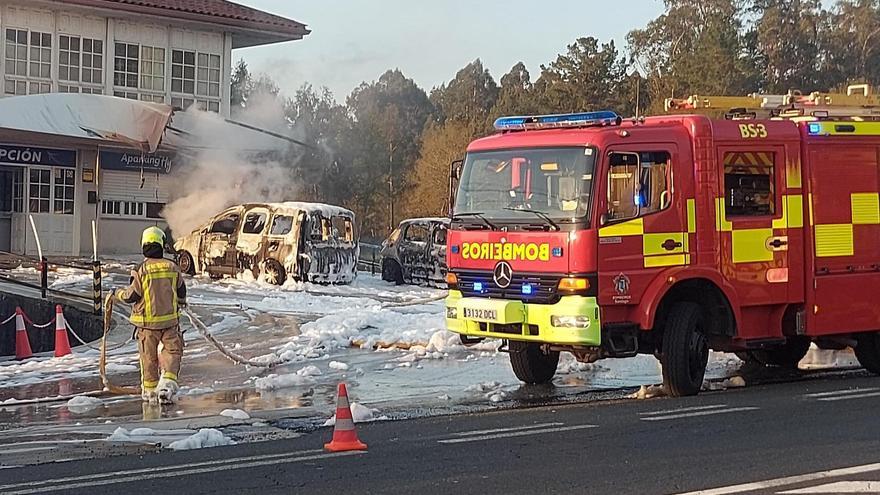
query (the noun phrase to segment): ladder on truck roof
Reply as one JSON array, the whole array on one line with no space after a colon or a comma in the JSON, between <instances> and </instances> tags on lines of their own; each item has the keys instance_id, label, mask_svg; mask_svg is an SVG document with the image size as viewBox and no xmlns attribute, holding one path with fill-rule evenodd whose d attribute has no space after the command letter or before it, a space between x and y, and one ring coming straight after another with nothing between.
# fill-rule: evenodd
<instances>
[{"instance_id":1,"label":"ladder on truck roof","mask_svg":"<svg viewBox=\"0 0 880 495\"><path fill-rule=\"evenodd\" d=\"M708 96L694 95L684 99L669 98L665 100L665 109L667 113L688 113L723 114L725 118L735 120L760 118L810 120L822 120L831 119L840 120L869 121L880 120L880 95L873 94L870 85L850 85L845 94L814 92L807 94L793 91L783 95L761 94L753 94L745 96Z\"/></svg>"}]
</instances>

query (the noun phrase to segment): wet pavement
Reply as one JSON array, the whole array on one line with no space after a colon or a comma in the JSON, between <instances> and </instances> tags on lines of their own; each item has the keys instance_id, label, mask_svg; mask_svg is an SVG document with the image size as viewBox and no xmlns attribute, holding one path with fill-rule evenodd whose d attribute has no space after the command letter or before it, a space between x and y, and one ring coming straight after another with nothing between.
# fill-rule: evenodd
<instances>
[{"instance_id":1,"label":"wet pavement","mask_svg":"<svg viewBox=\"0 0 880 495\"><path fill-rule=\"evenodd\" d=\"M0 362L0 446L19 445L22 425L32 428L40 440L23 451L33 456L67 438L100 443L119 425L136 425L146 421L166 426L182 422L229 427L238 424L250 427L240 432L241 438L255 439L315 428L334 413L336 384L346 382L352 400L377 409L376 415L390 419L608 398L624 398L640 386L662 381L658 362L651 356L581 365L565 354L552 386L523 386L511 372L507 355L496 351L497 343L485 343L475 349L453 346L437 351L428 345L433 332L413 328L415 337L403 338L401 347L382 350L333 345L348 338L347 334L335 335L334 319L324 325L328 332L312 343L303 337L303 327L342 314L356 320L361 313L390 312L401 321L423 321L422 315L442 321L442 290L389 285L366 273L352 287L297 285L280 288L237 281L214 282L206 278L188 279L190 306L223 345L244 357L276 357L296 341L295 361L269 370L233 364L202 339L194 329L187 330L179 402L167 407L144 405L139 397L103 395L97 368L97 352L77 347L75 356L57 359L39 358L32 363ZM135 345L131 343L111 353L110 379L115 385L136 386L139 378ZM65 290L87 292L91 276L60 271L50 278L50 284ZM718 381L736 372L741 363L731 355L714 354L707 376ZM123 286L128 280L125 263L109 265L104 288ZM94 392L101 400L78 408L54 397ZM278 388L265 385L313 366L318 370ZM242 409L255 420L239 422L217 416L225 409ZM113 342L122 343L129 337L130 327L122 323L111 333ZM369 319L358 332L375 332L387 340L388 329L371 329ZM19 278L37 277L30 269L11 270ZM383 303L413 305L385 310L376 306ZM65 450L67 456L85 455L80 447ZM0 466L12 462L0 453ZM338 322L341 328L351 323L344 318ZM404 337L409 329L396 329Z\"/></svg>"}]
</instances>

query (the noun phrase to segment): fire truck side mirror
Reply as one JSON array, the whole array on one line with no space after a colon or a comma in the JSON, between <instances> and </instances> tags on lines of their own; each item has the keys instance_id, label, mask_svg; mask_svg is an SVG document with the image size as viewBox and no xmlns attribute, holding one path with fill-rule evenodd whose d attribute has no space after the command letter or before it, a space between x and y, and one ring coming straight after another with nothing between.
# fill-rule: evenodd
<instances>
[{"instance_id":1,"label":"fire truck side mirror","mask_svg":"<svg viewBox=\"0 0 880 495\"><path fill-rule=\"evenodd\" d=\"M607 213L603 213L600 217L599 222L600 222L600 226L602 226L606 225L608 221L608 217Z\"/></svg>"}]
</instances>

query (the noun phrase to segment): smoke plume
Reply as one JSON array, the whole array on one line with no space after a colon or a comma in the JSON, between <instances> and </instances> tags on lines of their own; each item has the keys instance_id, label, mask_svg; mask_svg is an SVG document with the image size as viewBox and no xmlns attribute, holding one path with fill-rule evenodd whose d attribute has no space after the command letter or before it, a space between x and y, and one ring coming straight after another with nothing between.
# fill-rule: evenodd
<instances>
[{"instance_id":1,"label":"smoke plume","mask_svg":"<svg viewBox=\"0 0 880 495\"><path fill-rule=\"evenodd\" d=\"M191 109L179 117L176 113L174 125L180 120L187 132L182 145L183 153L189 157L174 173L170 201L162 212L176 238L185 235L199 227L222 210L233 205L249 202L272 202L291 201L297 199L300 188L294 179L292 167L299 153L295 145L249 130L224 123L219 116ZM277 99L267 97L249 102L247 110L235 117L237 121L294 138Z\"/></svg>"}]
</instances>

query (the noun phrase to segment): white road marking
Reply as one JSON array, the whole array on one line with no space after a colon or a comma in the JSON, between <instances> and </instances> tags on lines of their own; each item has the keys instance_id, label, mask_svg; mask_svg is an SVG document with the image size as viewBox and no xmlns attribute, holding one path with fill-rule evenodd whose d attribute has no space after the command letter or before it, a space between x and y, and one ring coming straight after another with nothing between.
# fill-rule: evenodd
<instances>
[{"instance_id":1,"label":"white road marking","mask_svg":"<svg viewBox=\"0 0 880 495\"><path fill-rule=\"evenodd\" d=\"M504 432L526 430L556 426L561 426L565 424L557 421L552 423L547 423L515 427L484 430L479 430L460 432L453 434L456 436L462 436L481 435Z\"/></svg>"},{"instance_id":2,"label":"white road marking","mask_svg":"<svg viewBox=\"0 0 880 495\"><path fill-rule=\"evenodd\" d=\"M677 494L678 495L725 495L741 493L752 491L772 489L789 485L825 479L845 476L849 476L871 472L880 471L880 463L874 463L863 465L817 472L807 474L774 479L762 481L696 491Z\"/></svg>"},{"instance_id":3,"label":"white road marking","mask_svg":"<svg viewBox=\"0 0 880 495\"><path fill-rule=\"evenodd\" d=\"M780 495L817 494L844 494L867 493L880 493L880 482L876 481L842 481L822 485L780 492Z\"/></svg>"},{"instance_id":4,"label":"white road marking","mask_svg":"<svg viewBox=\"0 0 880 495\"><path fill-rule=\"evenodd\" d=\"M872 392L855 395L843 395L839 396L818 398L817 401L835 401L857 399L862 399L867 398L876 397L880 396L880 391L876 392Z\"/></svg>"},{"instance_id":5,"label":"white road marking","mask_svg":"<svg viewBox=\"0 0 880 495\"><path fill-rule=\"evenodd\" d=\"M517 431L468 437L438 440L438 443L447 444L451 444L490 440L504 438L516 437L549 433L553 433L586 429L599 427L596 425L574 425L572 426L566 426L540 429L536 429L524 431Z\"/></svg>"},{"instance_id":6,"label":"white road marking","mask_svg":"<svg viewBox=\"0 0 880 495\"><path fill-rule=\"evenodd\" d=\"M639 414L642 416L657 416L671 414L682 413L694 411L698 411L723 408L728 406L725 404L715 404L717 405L712 405L693 407L682 408L665 410L658 411L646 412Z\"/></svg>"},{"instance_id":7,"label":"white road marking","mask_svg":"<svg viewBox=\"0 0 880 495\"><path fill-rule=\"evenodd\" d=\"M102 479L154 473L160 474L164 472L176 472L183 469L206 467L215 467L219 470L229 468L231 464L236 467L240 462L269 460L270 459L280 459L284 461L291 459L299 459L296 455L321 453L323 449L314 449L293 452L245 457L232 458L175 465L117 471L52 479L30 481L16 484L0 485L0 493L4 493L8 490L19 488L34 488L46 485Z\"/></svg>"},{"instance_id":8,"label":"white road marking","mask_svg":"<svg viewBox=\"0 0 880 495\"><path fill-rule=\"evenodd\" d=\"M678 414L671 414L663 416L641 417L641 421L660 421L678 419L692 417L705 416L737 412L750 411L760 409L757 407L750 407L740 407L724 409L717 409L697 411Z\"/></svg>"},{"instance_id":9,"label":"white road marking","mask_svg":"<svg viewBox=\"0 0 880 495\"><path fill-rule=\"evenodd\" d=\"M837 396L857 394L865 392L869 392L880 391L880 388L872 387L868 388L863 388L847 389L816 393L804 394L804 397L811 398L817 398Z\"/></svg>"}]
</instances>

